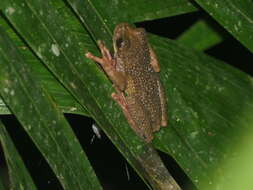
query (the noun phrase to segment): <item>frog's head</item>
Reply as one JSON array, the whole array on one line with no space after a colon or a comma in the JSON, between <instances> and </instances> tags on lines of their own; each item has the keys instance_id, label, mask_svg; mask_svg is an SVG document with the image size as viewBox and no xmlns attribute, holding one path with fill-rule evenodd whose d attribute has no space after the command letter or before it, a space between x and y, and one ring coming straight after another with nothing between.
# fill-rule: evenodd
<instances>
[{"instance_id":1,"label":"frog's head","mask_svg":"<svg viewBox=\"0 0 253 190\"><path fill-rule=\"evenodd\" d=\"M131 50L131 48L136 47L141 47L142 45L142 43L146 43L146 33L144 29L142 28L137 28L133 27L127 23L122 23L117 25L114 31L113 40L114 51L117 53L121 52L125 52Z\"/></svg>"}]
</instances>

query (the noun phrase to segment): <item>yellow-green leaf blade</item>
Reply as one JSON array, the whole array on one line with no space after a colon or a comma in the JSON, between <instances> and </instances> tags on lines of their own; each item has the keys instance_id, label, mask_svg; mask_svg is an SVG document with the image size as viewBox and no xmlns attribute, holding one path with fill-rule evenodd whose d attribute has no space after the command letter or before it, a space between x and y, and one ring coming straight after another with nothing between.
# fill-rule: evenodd
<instances>
[{"instance_id":1,"label":"yellow-green leaf blade","mask_svg":"<svg viewBox=\"0 0 253 190\"><path fill-rule=\"evenodd\" d=\"M201 51L203 51L221 42L222 40L222 36L209 24L204 20L200 20L195 23L187 30L177 38L177 41L187 46L195 49Z\"/></svg>"}]
</instances>

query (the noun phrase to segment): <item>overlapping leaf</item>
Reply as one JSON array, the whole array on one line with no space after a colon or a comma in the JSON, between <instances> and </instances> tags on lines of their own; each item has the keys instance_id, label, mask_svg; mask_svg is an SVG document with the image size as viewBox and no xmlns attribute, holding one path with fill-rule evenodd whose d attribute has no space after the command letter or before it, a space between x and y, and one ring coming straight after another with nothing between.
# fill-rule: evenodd
<instances>
[{"instance_id":1,"label":"overlapping leaf","mask_svg":"<svg viewBox=\"0 0 253 190\"><path fill-rule=\"evenodd\" d=\"M88 115L87 111L82 107L76 101L69 93L52 75L41 63L39 59L33 55L33 53L25 43L17 36L6 22L3 17L0 17L0 26L6 29L7 32L10 37L19 49L21 54L24 56L27 62L31 67L33 73L37 76L38 80L38 82L44 85L44 86L48 91L54 98L57 104L62 111L66 113L77 113L85 115ZM11 113L8 108L0 98L0 113L3 114L11 114Z\"/></svg>"},{"instance_id":2,"label":"overlapping leaf","mask_svg":"<svg viewBox=\"0 0 253 190\"><path fill-rule=\"evenodd\" d=\"M177 38L177 41L191 48L193 48L197 50L203 51L221 42L222 40L222 36L207 22L203 20L199 20L194 24L187 30Z\"/></svg>"},{"instance_id":3,"label":"overlapping leaf","mask_svg":"<svg viewBox=\"0 0 253 190\"><path fill-rule=\"evenodd\" d=\"M253 35L252 37L253 31L253 4L251 0L245 0L241 1L235 0L195 0L202 8L206 11L215 19L229 32L246 47L252 52L253 52Z\"/></svg>"},{"instance_id":4,"label":"overlapping leaf","mask_svg":"<svg viewBox=\"0 0 253 190\"><path fill-rule=\"evenodd\" d=\"M73 189L74 186L77 189L101 189L97 179L92 169L86 156L63 115L56 105L52 98L44 88L40 84L36 83L36 77L32 74L30 66L27 64L15 45L13 43L8 37L3 30L0 29L0 93L6 103L10 108L12 112L18 119L26 131L48 162L54 172L65 189Z\"/></svg>"}]
</instances>

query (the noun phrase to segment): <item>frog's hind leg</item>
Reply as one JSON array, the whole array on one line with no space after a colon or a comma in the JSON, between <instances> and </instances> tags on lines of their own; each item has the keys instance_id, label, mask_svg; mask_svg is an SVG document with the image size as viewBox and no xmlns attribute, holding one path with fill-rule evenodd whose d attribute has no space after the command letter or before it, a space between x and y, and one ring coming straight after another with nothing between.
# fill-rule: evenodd
<instances>
[{"instance_id":1,"label":"frog's hind leg","mask_svg":"<svg viewBox=\"0 0 253 190\"><path fill-rule=\"evenodd\" d=\"M145 119L147 116L144 112L144 111L138 103L133 99L126 97L125 97L124 93L117 90L117 93L112 93L112 97L119 105L121 107L124 114L129 124L135 132L147 142L149 142L153 139L153 135L150 126L150 122Z\"/></svg>"},{"instance_id":2,"label":"frog's hind leg","mask_svg":"<svg viewBox=\"0 0 253 190\"><path fill-rule=\"evenodd\" d=\"M115 93L111 93L113 94L111 95L113 99L117 102L120 107L121 107L124 114L127 119L127 120L130 125L131 126L135 126L136 124L132 118L130 113L129 110L125 97L123 92L119 92Z\"/></svg>"}]
</instances>

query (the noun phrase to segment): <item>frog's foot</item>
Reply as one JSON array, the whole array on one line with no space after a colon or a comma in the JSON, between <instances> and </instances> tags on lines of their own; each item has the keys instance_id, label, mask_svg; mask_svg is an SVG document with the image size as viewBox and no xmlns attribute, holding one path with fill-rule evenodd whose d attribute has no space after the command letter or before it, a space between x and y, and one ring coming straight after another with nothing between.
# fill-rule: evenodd
<instances>
[{"instance_id":1,"label":"frog's foot","mask_svg":"<svg viewBox=\"0 0 253 190\"><path fill-rule=\"evenodd\" d=\"M100 49L102 56L102 58L95 56L92 53L88 52L85 54L87 58L91 59L100 64L108 75L110 75L109 73L116 70L116 63L110 52L106 46L105 46L103 42L99 40L98 43L98 45Z\"/></svg>"}]
</instances>

